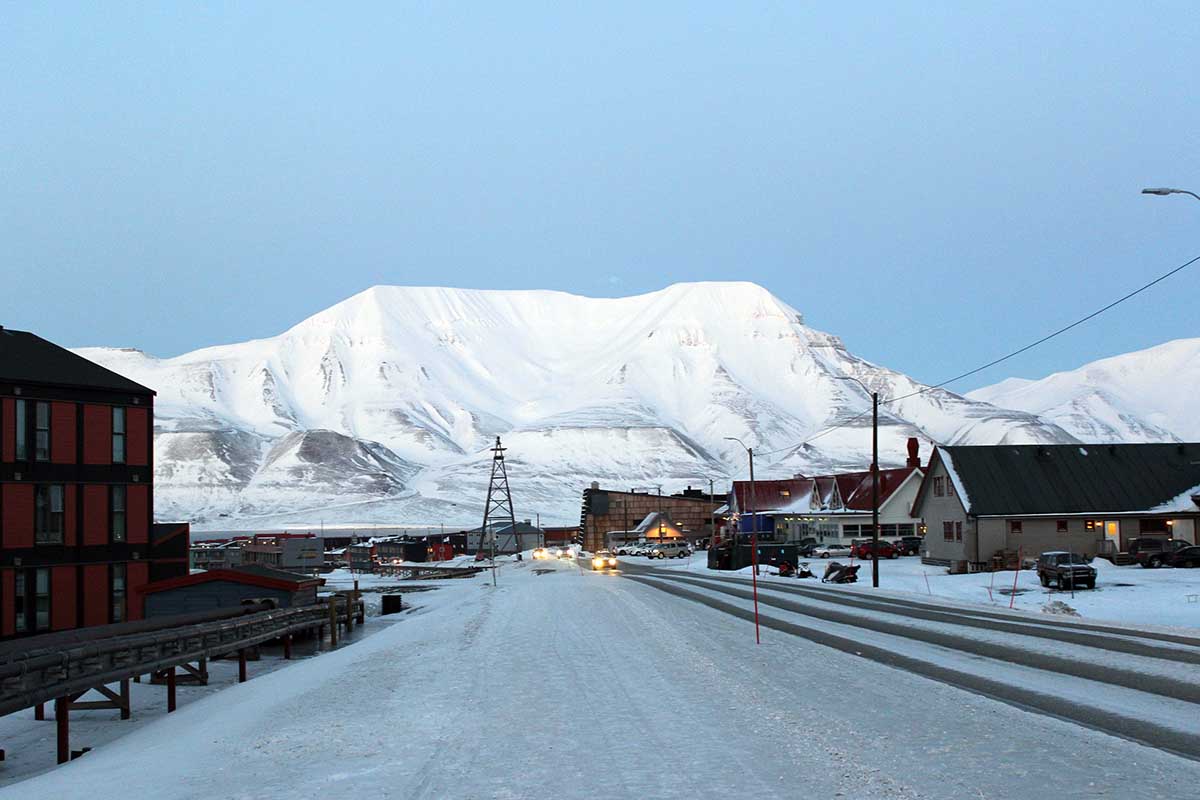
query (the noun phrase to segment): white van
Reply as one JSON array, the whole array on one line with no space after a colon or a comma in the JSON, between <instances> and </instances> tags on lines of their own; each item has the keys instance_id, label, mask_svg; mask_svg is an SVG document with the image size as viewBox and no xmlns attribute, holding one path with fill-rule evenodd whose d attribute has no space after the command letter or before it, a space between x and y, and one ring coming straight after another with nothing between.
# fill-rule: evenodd
<instances>
[{"instance_id":1,"label":"white van","mask_svg":"<svg viewBox=\"0 0 1200 800\"><path fill-rule=\"evenodd\" d=\"M691 549L687 543L681 540L668 540L652 545L648 557L661 559L668 558L687 558L691 553Z\"/></svg>"}]
</instances>

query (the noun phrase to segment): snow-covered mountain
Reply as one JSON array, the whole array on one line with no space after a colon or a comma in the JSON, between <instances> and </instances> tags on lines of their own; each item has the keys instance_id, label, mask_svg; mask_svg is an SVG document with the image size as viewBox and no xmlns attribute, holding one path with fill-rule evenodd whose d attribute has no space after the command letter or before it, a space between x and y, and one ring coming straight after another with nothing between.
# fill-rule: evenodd
<instances>
[{"instance_id":1,"label":"snow-covered mountain","mask_svg":"<svg viewBox=\"0 0 1200 800\"><path fill-rule=\"evenodd\" d=\"M870 458L870 396L846 377L857 378L884 398L910 394L922 385L848 353L838 338L805 326L799 312L750 283L695 283L634 297L599 299L546 291L487 291L379 286L360 293L270 339L213 347L163 360L129 349L83 348L79 353L156 390L157 515L190 519L200 528L328 523L473 523L480 517L490 466L490 444L502 435L518 514L567 524L578 519L580 491L594 480L612 488L662 484L667 491L742 474L746 455L733 436L756 448L756 474L766 476L864 466ZM1074 442L1065 430L1026 412L1005 410L939 389L881 408L881 461L902 464L906 437L950 443Z\"/></svg>"},{"instance_id":2,"label":"snow-covered mountain","mask_svg":"<svg viewBox=\"0 0 1200 800\"><path fill-rule=\"evenodd\" d=\"M1149 442L1200 441L1200 418L1196 413L1196 395L1200 388L1200 337L1171 341L1151 348L1096 361L1074 370L1056 373L1037 381L1014 378L967 393L968 398L1036 414L1055 423L1081 440L1093 442L1145 441Z\"/></svg>"}]
</instances>

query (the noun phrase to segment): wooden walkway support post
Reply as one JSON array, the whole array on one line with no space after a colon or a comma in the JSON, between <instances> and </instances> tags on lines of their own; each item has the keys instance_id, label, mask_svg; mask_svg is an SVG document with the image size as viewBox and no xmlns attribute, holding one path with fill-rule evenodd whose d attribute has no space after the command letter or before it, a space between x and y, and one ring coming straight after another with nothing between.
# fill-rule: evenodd
<instances>
[{"instance_id":1,"label":"wooden walkway support post","mask_svg":"<svg viewBox=\"0 0 1200 800\"><path fill-rule=\"evenodd\" d=\"M166 679L167 683L167 709L168 713L174 712L177 706L176 683L176 667L170 667L167 671Z\"/></svg>"},{"instance_id":2,"label":"wooden walkway support post","mask_svg":"<svg viewBox=\"0 0 1200 800\"><path fill-rule=\"evenodd\" d=\"M35 706L34 712L34 716L35 720L40 721L45 721L45 703L40 703Z\"/></svg>"},{"instance_id":3,"label":"wooden walkway support post","mask_svg":"<svg viewBox=\"0 0 1200 800\"><path fill-rule=\"evenodd\" d=\"M290 661L292 657L292 634L288 634L284 637L283 644L283 658Z\"/></svg>"},{"instance_id":4,"label":"wooden walkway support post","mask_svg":"<svg viewBox=\"0 0 1200 800\"><path fill-rule=\"evenodd\" d=\"M70 760L69 729L69 708L70 700L68 696L54 699L54 709L57 733L57 763L61 764L66 763Z\"/></svg>"},{"instance_id":5,"label":"wooden walkway support post","mask_svg":"<svg viewBox=\"0 0 1200 800\"><path fill-rule=\"evenodd\" d=\"M330 634L330 644L331 648L336 648L338 635L337 630L338 623L337 619L336 602L336 595L329 598Z\"/></svg>"},{"instance_id":6,"label":"wooden walkway support post","mask_svg":"<svg viewBox=\"0 0 1200 800\"><path fill-rule=\"evenodd\" d=\"M127 720L131 719L131 706L130 683L129 679L120 680L120 720Z\"/></svg>"},{"instance_id":7,"label":"wooden walkway support post","mask_svg":"<svg viewBox=\"0 0 1200 800\"><path fill-rule=\"evenodd\" d=\"M238 650L238 656L239 682L247 682L247 656L245 647Z\"/></svg>"}]
</instances>

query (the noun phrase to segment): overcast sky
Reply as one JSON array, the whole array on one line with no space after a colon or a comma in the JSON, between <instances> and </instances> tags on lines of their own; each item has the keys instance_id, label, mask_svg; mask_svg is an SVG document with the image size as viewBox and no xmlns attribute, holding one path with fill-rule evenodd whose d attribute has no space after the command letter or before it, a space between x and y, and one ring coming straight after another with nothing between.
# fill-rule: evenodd
<instances>
[{"instance_id":1,"label":"overcast sky","mask_svg":"<svg viewBox=\"0 0 1200 800\"><path fill-rule=\"evenodd\" d=\"M0 12L0 325L33 330L65 345L134 346L160 356L276 333L358 291L378 283L486 288L553 288L597 297L641 293L683 280L754 280L805 313L808 324L842 336L853 352L931 383L956 374L1081 316L1200 252L1200 201L1140 196L1142 186L1177 184L1200 192L1200 15L1195 2L920 2L890 4L773 4L514 4L228 4L5 3ZM1200 333L1199 265L1113 312L1019 359L951 388L962 391L1012 375L1035 377L1105 356Z\"/></svg>"}]
</instances>

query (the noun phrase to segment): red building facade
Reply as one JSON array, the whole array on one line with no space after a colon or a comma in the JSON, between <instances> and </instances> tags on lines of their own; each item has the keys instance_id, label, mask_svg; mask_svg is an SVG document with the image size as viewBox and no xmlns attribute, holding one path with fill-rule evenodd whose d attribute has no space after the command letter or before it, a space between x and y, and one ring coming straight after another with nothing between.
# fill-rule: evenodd
<instances>
[{"instance_id":1,"label":"red building facade","mask_svg":"<svg viewBox=\"0 0 1200 800\"><path fill-rule=\"evenodd\" d=\"M0 639L142 618L141 595L132 590L149 581L153 508L152 449L153 391L30 333L0 328Z\"/></svg>"}]
</instances>

